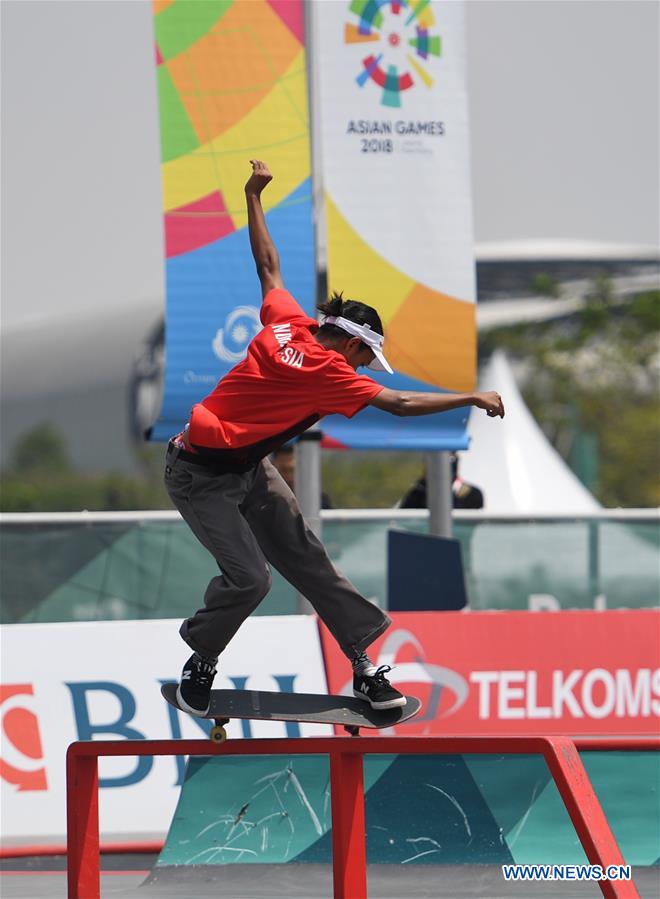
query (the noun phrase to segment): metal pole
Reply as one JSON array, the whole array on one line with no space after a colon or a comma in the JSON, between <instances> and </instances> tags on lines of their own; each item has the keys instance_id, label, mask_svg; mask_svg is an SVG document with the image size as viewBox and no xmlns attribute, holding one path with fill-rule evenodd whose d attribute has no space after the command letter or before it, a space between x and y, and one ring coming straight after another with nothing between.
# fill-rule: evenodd
<instances>
[{"instance_id":1,"label":"metal pole","mask_svg":"<svg viewBox=\"0 0 660 899\"><path fill-rule=\"evenodd\" d=\"M322 435L321 431L313 429L302 434L295 446L295 463L294 484L297 501L306 522L320 540L322 536L321 511L321 443ZM296 605L298 614L310 614L313 610L305 597L298 593Z\"/></svg>"},{"instance_id":2,"label":"metal pole","mask_svg":"<svg viewBox=\"0 0 660 899\"><path fill-rule=\"evenodd\" d=\"M99 869L100 849L99 826L99 797L98 756L81 756L72 751L70 746L67 752L67 859L68 899L100 899L100 876Z\"/></svg>"},{"instance_id":3,"label":"metal pole","mask_svg":"<svg viewBox=\"0 0 660 899\"><path fill-rule=\"evenodd\" d=\"M323 174L321 147L321 115L317 113L321 106L320 87L315 60L318 51L319 31L316 4L313 0L305 0L303 7L308 103L310 110L316 110L317 114L310 116L309 133L312 168L312 207L315 242L317 275L321 272L325 273L327 268L327 230L325 218ZM324 288L322 295L326 293Z\"/></svg>"},{"instance_id":4,"label":"metal pole","mask_svg":"<svg viewBox=\"0 0 660 899\"><path fill-rule=\"evenodd\" d=\"M588 558L589 598L590 603L595 609L596 605L596 601L600 596L601 592L600 581L600 542L599 538L600 526L600 521L596 520L591 520L587 522L588 534Z\"/></svg>"},{"instance_id":5,"label":"metal pole","mask_svg":"<svg viewBox=\"0 0 660 899\"><path fill-rule=\"evenodd\" d=\"M330 774L332 829L333 893L335 899L362 899L367 896L367 880L363 767L363 756L358 753L344 753L339 751L330 753Z\"/></svg>"},{"instance_id":6,"label":"metal pole","mask_svg":"<svg viewBox=\"0 0 660 899\"><path fill-rule=\"evenodd\" d=\"M427 500L429 511L429 534L448 538L452 536L452 505L451 462L450 453L445 451L437 452L427 452L426 459Z\"/></svg>"},{"instance_id":7,"label":"metal pole","mask_svg":"<svg viewBox=\"0 0 660 899\"><path fill-rule=\"evenodd\" d=\"M322 432L313 428L301 435L295 446L295 465L294 484L295 492L301 511L312 531L321 539L322 534L321 515L321 455L320 444ZM316 294L314 298L316 307L320 296L326 294L326 283L320 272L325 275L326 264L325 251L326 242L325 231L324 193L322 180L321 149L321 115L314 115L310 117L309 134L312 169L312 211L314 234L316 273ZM303 6L308 102L309 108L318 110L320 105L320 89L315 69L314 60L318 45L318 25L314 1L305 0ZM296 606L298 614L310 614L314 611L308 601L300 594L296 592Z\"/></svg>"}]
</instances>

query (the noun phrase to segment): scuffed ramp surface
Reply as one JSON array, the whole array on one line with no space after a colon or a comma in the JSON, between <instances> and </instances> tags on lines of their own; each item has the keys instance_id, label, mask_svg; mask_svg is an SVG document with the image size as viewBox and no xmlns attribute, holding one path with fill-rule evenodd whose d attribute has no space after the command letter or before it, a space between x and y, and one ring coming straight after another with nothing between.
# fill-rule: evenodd
<instances>
[{"instance_id":1,"label":"scuffed ramp surface","mask_svg":"<svg viewBox=\"0 0 660 899\"><path fill-rule=\"evenodd\" d=\"M190 758L180 798L157 868L198 865L309 863L330 864L332 859L331 812L328 760L327 756ZM371 756L365 759L364 777L366 800L368 862L381 864L506 863L513 860L502 833L461 757L417 756L413 757Z\"/></svg>"},{"instance_id":2,"label":"scuffed ramp surface","mask_svg":"<svg viewBox=\"0 0 660 899\"><path fill-rule=\"evenodd\" d=\"M329 762L326 756L253 756L249 757L230 756L215 758L189 758L180 797L164 847L159 857L155 871L162 867L243 863L273 864L291 862L315 845L331 828L331 812L329 790ZM330 856L312 861L330 862Z\"/></svg>"},{"instance_id":3,"label":"scuffed ramp surface","mask_svg":"<svg viewBox=\"0 0 660 899\"><path fill-rule=\"evenodd\" d=\"M544 760L539 756L365 756L364 767L367 862L371 865L429 866L526 864L585 864L586 857ZM228 756L190 759L177 808L155 869L195 866L265 865L299 863L330 865L332 860L331 810L327 756L284 756ZM625 859L632 865L657 865L660 820L657 813L659 757L652 753L583 753L585 765Z\"/></svg>"}]
</instances>

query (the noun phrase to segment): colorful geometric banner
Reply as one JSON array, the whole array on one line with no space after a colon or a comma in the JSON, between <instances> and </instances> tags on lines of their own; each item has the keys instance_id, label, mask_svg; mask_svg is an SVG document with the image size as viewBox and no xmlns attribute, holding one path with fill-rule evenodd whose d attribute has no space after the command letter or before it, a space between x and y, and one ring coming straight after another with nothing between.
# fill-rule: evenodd
<instances>
[{"instance_id":1,"label":"colorful geometric banner","mask_svg":"<svg viewBox=\"0 0 660 899\"><path fill-rule=\"evenodd\" d=\"M164 441L186 423L191 406L212 390L219 378L244 357L247 345L259 329L260 289L248 241L244 186L250 172L250 158L266 160L275 178L263 196L267 223L279 251L286 285L307 312L314 308L315 281L306 68L302 0L155 0L154 4L165 222L166 274L166 364L163 406L151 438Z\"/></svg>"},{"instance_id":2,"label":"colorful geometric banner","mask_svg":"<svg viewBox=\"0 0 660 899\"><path fill-rule=\"evenodd\" d=\"M380 382L393 389L467 391L474 389L476 358L475 294L464 48L463 3L422 0L357 0L311 4L320 118L319 136L326 217L329 289L343 290L346 295L377 307L386 331L385 353L398 374L377 376ZM396 419L371 408L351 422L335 417L324 422L323 431L345 445L426 449L465 449L467 409L432 417Z\"/></svg>"}]
</instances>

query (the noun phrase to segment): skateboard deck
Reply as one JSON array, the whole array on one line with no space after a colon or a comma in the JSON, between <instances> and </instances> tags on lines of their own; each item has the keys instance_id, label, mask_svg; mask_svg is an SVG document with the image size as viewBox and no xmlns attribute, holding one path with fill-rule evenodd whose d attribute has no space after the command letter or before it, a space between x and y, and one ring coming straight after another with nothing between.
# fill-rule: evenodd
<instances>
[{"instance_id":1,"label":"skateboard deck","mask_svg":"<svg viewBox=\"0 0 660 899\"><path fill-rule=\"evenodd\" d=\"M349 696L240 690L212 690L210 709L205 718L215 720L216 725L211 732L211 740L222 743L226 737L224 726L230 719L242 719L322 723L342 726L353 735L357 735L360 728L382 729L404 722L418 713L421 707L421 701L415 697L406 696L406 705L394 709L376 711L365 701ZM161 693L168 703L182 711L176 700L177 683L168 683L161 686Z\"/></svg>"}]
</instances>

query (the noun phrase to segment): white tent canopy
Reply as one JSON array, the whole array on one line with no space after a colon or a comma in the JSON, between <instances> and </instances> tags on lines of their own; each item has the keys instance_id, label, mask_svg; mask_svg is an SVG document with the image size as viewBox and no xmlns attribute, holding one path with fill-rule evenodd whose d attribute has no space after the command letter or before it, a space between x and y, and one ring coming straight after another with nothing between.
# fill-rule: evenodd
<instances>
[{"instance_id":1,"label":"white tent canopy","mask_svg":"<svg viewBox=\"0 0 660 899\"><path fill-rule=\"evenodd\" d=\"M470 450L460 456L460 475L467 481L483 489L486 509L490 513L517 512L522 514L583 513L599 509L600 505L569 468L549 442L525 405L505 354L496 350L480 378L480 390L497 390L503 398L506 412L504 419L491 419L479 410L473 410L469 422Z\"/></svg>"}]
</instances>

